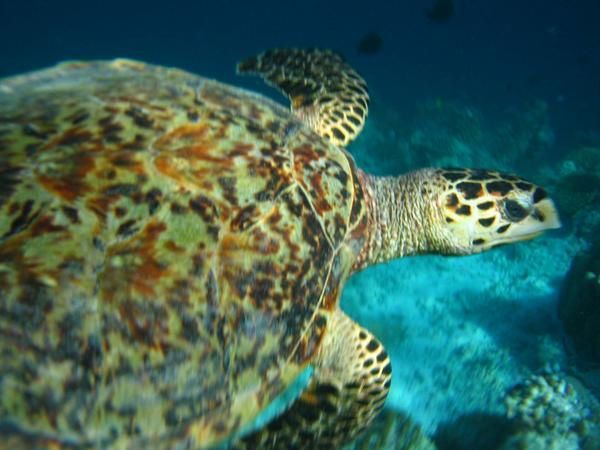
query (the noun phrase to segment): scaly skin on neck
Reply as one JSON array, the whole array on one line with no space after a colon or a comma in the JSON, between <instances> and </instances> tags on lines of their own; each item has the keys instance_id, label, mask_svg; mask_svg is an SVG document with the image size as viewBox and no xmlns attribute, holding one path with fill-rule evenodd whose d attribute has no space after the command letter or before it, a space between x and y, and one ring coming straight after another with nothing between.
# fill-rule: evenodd
<instances>
[{"instance_id":1,"label":"scaly skin on neck","mask_svg":"<svg viewBox=\"0 0 600 450\"><path fill-rule=\"evenodd\" d=\"M356 271L370 265L405 256L429 253L454 253L448 235L443 231L444 216L439 205L440 194L443 190L443 181L436 176L434 169L422 169L397 177L383 177L368 175L361 171L359 175L366 198L369 220L367 241L354 266Z\"/></svg>"}]
</instances>

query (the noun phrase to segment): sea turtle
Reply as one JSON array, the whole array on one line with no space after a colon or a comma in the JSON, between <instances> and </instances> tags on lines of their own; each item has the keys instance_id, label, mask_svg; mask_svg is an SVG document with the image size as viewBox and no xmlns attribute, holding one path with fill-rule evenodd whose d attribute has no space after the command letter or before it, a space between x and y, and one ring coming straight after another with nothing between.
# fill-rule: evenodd
<instances>
[{"instance_id":1,"label":"sea turtle","mask_svg":"<svg viewBox=\"0 0 600 450\"><path fill-rule=\"evenodd\" d=\"M337 53L323 50L275 49L239 63L238 71L258 73L291 97L292 112L265 97L179 70L128 60L62 63L58 67L0 80L0 448L201 449L234 446L242 448L336 448L357 435L381 408L390 386L391 366L380 341L340 311L339 300L344 282L354 272L374 263L417 253L468 254L535 236L560 224L553 202L542 188L516 177L489 170L427 168L398 177L372 177L359 169L344 148L360 131L368 112L367 84ZM311 376L301 393L262 426L252 425L256 417L302 375Z\"/></svg>"}]
</instances>

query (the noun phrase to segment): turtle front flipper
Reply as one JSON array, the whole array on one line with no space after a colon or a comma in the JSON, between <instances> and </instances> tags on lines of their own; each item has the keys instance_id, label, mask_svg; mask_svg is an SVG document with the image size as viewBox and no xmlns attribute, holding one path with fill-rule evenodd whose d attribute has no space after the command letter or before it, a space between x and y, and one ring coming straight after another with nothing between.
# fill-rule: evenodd
<instances>
[{"instance_id":1,"label":"turtle front flipper","mask_svg":"<svg viewBox=\"0 0 600 450\"><path fill-rule=\"evenodd\" d=\"M235 446L236 450L279 450L299 448L306 449L320 448L335 449L339 448L351 440L367 427L381 409L387 396L391 380L391 365L387 353L381 344L371 333L357 325L338 309L329 319L328 332L323 339L319 354L314 363L314 374L308 386L285 413L274 419L263 428L245 437Z\"/></svg>"},{"instance_id":2,"label":"turtle front flipper","mask_svg":"<svg viewBox=\"0 0 600 450\"><path fill-rule=\"evenodd\" d=\"M251 73L258 74L270 84L278 88L290 98L292 111L320 135L339 146L345 146L357 136L362 129L368 113L369 96L366 83L360 75L345 62L341 55L328 50L308 49L273 49L238 63L237 70L240 74Z\"/></svg>"}]
</instances>

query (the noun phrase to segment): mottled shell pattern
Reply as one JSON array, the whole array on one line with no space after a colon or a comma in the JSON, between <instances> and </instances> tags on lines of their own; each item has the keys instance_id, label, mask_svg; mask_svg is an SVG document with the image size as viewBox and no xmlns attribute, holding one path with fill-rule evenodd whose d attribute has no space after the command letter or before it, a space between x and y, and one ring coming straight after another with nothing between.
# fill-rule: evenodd
<instances>
[{"instance_id":1,"label":"mottled shell pattern","mask_svg":"<svg viewBox=\"0 0 600 450\"><path fill-rule=\"evenodd\" d=\"M178 448L202 446L217 442L249 422L310 363L326 329L326 311L337 307L341 287L362 244L366 222L363 197L352 158L305 127L286 108L257 95L180 71L124 60L72 64L0 81L0 424L6 442L54 443L59 446L93 445L116 448Z\"/></svg>"}]
</instances>

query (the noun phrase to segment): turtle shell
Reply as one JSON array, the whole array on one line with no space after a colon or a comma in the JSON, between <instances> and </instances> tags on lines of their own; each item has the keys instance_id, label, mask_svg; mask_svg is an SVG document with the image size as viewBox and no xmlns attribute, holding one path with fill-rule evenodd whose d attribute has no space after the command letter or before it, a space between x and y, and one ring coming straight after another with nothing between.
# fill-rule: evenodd
<instances>
[{"instance_id":1,"label":"turtle shell","mask_svg":"<svg viewBox=\"0 0 600 450\"><path fill-rule=\"evenodd\" d=\"M365 222L364 201L352 159L299 122L289 111L264 97L180 71L124 60L108 62L68 63L50 69L0 81L0 431L19 446L44 445L131 448L204 448L234 434L267 406L311 361L327 328L327 311L337 308L341 287L362 244Z\"/></svg>"}]
</instances>

